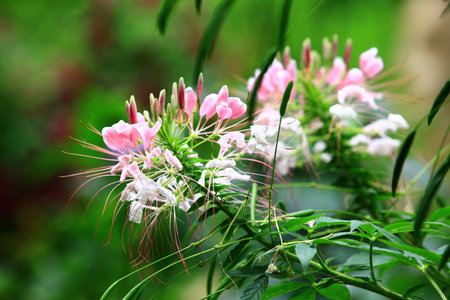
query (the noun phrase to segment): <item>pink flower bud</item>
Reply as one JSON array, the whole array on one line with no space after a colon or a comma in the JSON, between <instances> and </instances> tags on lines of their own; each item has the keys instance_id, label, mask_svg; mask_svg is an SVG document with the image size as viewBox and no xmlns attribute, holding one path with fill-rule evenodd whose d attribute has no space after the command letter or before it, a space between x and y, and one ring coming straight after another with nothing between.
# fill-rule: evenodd
<instances>
[{"instance_id":1,"label":"pink flower bud","mask_svg":"<svg viewBox=\"0 0 450 300\"><path fill-rule=\"evenodd\" d=\"M196 93L197 99L200 99L203 87L203 76L201 72L198 79L198 81L196 89Z\"/></svg>"},{"instance_id":2,"label":"pink flower bud","mask_svg":"<svg viewBox=\"0 0 450 300\"><path fill-rule=\"evenodd\" d=\"M185 86L183 77L182 79L181 77L179 81L178 92L178 100L180 109L184 109L185 91Z\"/></svg>"},{"instance_id":3,"label":"pink flower bud","mask_svg":"<svg viewBox=\"0 0 450 300\"><path fill-rule=\"evenodd\" d=\"M127 101L126 104L126 108L127 116L131 124L133 124L137 122L137 108L134 96L131 96L129 104Z\"/></svg>"},{"instance_id":4,"label":"pink flower bud","mask_svg":"<svg viewBox=\"0 0 450 300\"><path fill-rule=\"evenodd\" d=\"M158 115L160 115L164 109L166 97L166 93L165 89L160 92L158 100Z\"/></svg>"},{"instance_id":5,"label":"pink flower bud","mask_svg":"<svg viewBox=\"0 0 450 300\"><path fill-rule=\"evenodd\" d=\"M302 57L304 62L305 62L305 68L309 68L311 61L311 43L309 39L306 39L303 43L303 49L302 53L303 53Z\"/></svg>"},{"instance_id":6,"label":"pink flower bud","mask_svg":"<svg viewBox=\"0 0 450 300\"><path fill-rule=\"evenodd\" d=\"M333 58L337 56L338 40L338 36L336 35L334 35L332 39L331 58L332 56Z\"/></svg>"},{"instance_id":7,"label":"pink flower bud","mask_svg":"<svg viewBox=\"0 0 450 300\"><path fill-rule=\"evenodd\" d=\"M196 94L192 88L190 87L188 87L185 92L185 105L184 109L188 116L188 117L192 116L194 110L197 104L197 98Z\"/></svg>"},{"instance_id":8,"label":"pink flower bud","mask_svg":"<svg viewBox=\"0 0 450 300\"><path fill-rule=\"evenodd\" d=\"M349 38L346 42L345 50L344 55L344 60L348 68L350 60L351 56L352 48L352 40L350 39Z\"/></svg>"},{"instance_id":9,"label":"pink flower bud","mask_svg":"<svg viewBox=\"0 0 450 300\"><path fill-rule=\"evenodd\" d=\"M326 82L330 85L333 85L338 84L342 77L346 69L346 66L344 62L341 57L336 57L333 62L333 66L329 72L326 78Z\"/></svg>"}]
</instances>

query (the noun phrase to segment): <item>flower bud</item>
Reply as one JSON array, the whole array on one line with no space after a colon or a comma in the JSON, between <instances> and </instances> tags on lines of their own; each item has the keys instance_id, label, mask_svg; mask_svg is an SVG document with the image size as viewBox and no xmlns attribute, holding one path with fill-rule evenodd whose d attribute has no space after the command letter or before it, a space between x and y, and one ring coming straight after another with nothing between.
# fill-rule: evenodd
<instances>
[{"instance_id":1,"label":"flower bud","mask_svg":"<svg viewBox=\"0 0 450 300\"><path fill-rule=\"evenodd\" d=\"M290 62L291 58L290 49L289 47L285 47L285 49L283 55L283 63L285 67L286 68L287 68Z\"/></svg>"},{"instance_id":2,"label":"flower bud","mask_svg":"<svg viewBox=\"0 0 450 300\"><path fill-rule=\"evenodd\" d=\"M351 56L352 46L352 41L351 39L347 39L346 43L344 56L344 60L348 68L350 60Z\"/></svg>"},{"instance_id":3,"label":"flower bud","mask_svg":"<svg viewBox=\"0 0 450 300\"><path fill-rule=\"evenodd\" d=\"M302 51L302 63L304 64L305 68L309 68L311 61L311 42L309 38L308 38L303 42Z\"/></svg>"},{"instance_id":4,"label":"flower bud","mask_svg":"<svg viewBox=\"0 0 450 300\"><path fill-rule=\"evenodd\" d=\"M338 37L337 35L333 35L332 42L331 53L331 57L334 58L337 56L338 42Z\"/></svg>"},{"instance_id":5,"label":"flower bud","mask_svg":"<svg viewBox=\"0 0 450 300\"><path fill-rule=\"evenodd\" d=\"M160 93L158 99L158 115L161 115L164 109L166 97L166 92L164 88Z\"/></svg>"},{"instance_id":6,"label":"flower bud","mask_svg":"<svg viewBox=\"0 0 450 300\"><path fill-rule=\"evenodd\" d=\"M184 108L185 92L185 88L184 79L181 77L179 81L178 90L178 99L179 107L182 111Z\"/></svg>"},{"instance_id":7,"label":"flower bud","mask_svg":"<svg viewBox=\"0 0 450 300\"><path fill-rule=\"evenodd\" d=\"M326 36L322 41L322 52L324 60L327 61L330 59L332 50L332 45L328 38Z\"/></svg>"},{"instance_id":8,"label":"flower bud","mask_svg":"<svg viewBox=\"0 0 450 300\"><path fill-rule=\"evenodd\" d=\"M198 100L197 105L198 107L199 105L200 97L202 92L203 86L203 77L202 73L200 73L197 84L196 90L197 102Z\"/></svg>"},{"instance_id":9,"label":"flower bud","mask_svg":"<svg viewBox=\"0 0 450 300\"><path fill-rule=\"evenodd\" d=\"M154 96L153 93L150 93L149 99L149 103L150 111L155 119L157 119L158 113L156 109L155 109L157 105L157 101Z\"/></svg>"},{"instance_id":10,"label":"flower bud","mask_svg":"<svg viewBox=\"0 0 450 300\"><path fill-rule=\"evenodd\" d=\"M134 96L132 95L130 98L130 102L127 101L126 104L126 110L127 116L131 124L137 123L137 108Z\"/></svg>"}]
</instances>

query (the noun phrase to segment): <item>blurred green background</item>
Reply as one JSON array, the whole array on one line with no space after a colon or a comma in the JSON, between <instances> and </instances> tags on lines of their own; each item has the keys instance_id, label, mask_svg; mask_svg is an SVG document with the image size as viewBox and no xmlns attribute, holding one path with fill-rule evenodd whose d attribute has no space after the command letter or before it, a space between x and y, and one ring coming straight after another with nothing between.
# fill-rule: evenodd
<instances>
[{"instance_id":1,"label":"blurred green background","mask_svg":"<svg viewBox=\"0 0 450 300\"><path fill-rule=\"evenodd\" d=\"M205 1L201 15L195 13L194 0L181 0L169 20L166 34L161 37L156 28L156 16L160 0L68 0L62 1L2 0L0 4L0 186L1 190L0 229L0 299L97 299L112 282L132 270L129 257L122 248L122 239L127 243L126 232L122 234L124 214L111 226L112 206L101 219L106 193L99 193L85 212L92 195L106 183L100 179L86 185L69 201L72 194L84 180L79 178L62 178L58 176L104 165L101 161L68 155L61 152L89 153L68 138L72 136L100 144L102 140L88 131L80 122L89 123L99 129L125 118L124 101L134 94L141 109L147 105L149 93L168 87L182 75L190 83L197 49L204 29L218 1ZM358 54L373 46L378 47L387 68L399 66L398 77L415 77L406 84L395 86L394 93L406 93L410 98L394 102L395 110L405 115L410 124L414 124L426 111L449 74L450 38L448 34L449 18L438 18L446 3L438 0L395 1L391 0L328 0L314 10L316 0L295 0L292 7L287 42L295 59L299 57L302 41L310 36L314 48L321 51L321 41L324 36L340 35L340 53L348 36L353 39L353 63L356 67ZM238 0L233 6L222 28L213 53L204 70L205 92L218 91L221 85L228 84L235 93L245 94L245 80L252 75L276 40L282 0ZM205 270L199 269L174 281L169 290L156 281L145 297L163 299L200 299L205 293ZM442 112L432 128L421 133L435 141L443 134L439 129L447 123L448 109ZM416 144L419 157L429 158L436 149L437 142ZM132 284L132 280L122 285L115 295L118 299ZM180 273L180 269L163 276L162 281ZM231 300L237 294L229 294Z\"/></svg>"}]
</instances>

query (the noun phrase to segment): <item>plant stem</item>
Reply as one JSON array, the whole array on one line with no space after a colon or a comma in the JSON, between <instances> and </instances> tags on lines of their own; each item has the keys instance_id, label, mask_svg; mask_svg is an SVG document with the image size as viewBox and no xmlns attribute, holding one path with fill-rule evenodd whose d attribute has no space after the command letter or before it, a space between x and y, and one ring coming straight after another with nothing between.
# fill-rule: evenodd
<instances>
[{"instance_id":1,"label":"plant stem","mask_svg":"<svg viewBox=\"0 0 450 300\"><path fill-rule=\"evenodd\" d=\"M445 295L434 280L427 272L425 269L421 268L420 269L424 274L425 276L434 288L438 293L442 300L447 300L446 296Z\"/></svg>"},{"instance_id":2,"label":"plant stem","mask_svg":"<svg viewBox=\"0 0 450 300\"><path fill-rule=\"evenodd\" d=\"M373 248L374 240L372 239L370 239L369 254L370 269L371 273L372 280L374 284L378 285L378 281L376 280L375 271L374 273L373 258Z\"/></svg>"}]
</instances>

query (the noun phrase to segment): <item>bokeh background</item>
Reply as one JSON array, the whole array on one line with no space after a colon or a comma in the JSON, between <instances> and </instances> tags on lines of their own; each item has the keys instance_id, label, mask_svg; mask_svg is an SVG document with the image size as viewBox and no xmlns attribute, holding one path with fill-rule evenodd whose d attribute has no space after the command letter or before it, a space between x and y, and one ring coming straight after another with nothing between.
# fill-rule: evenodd
<instances>
[{"instance_id":1,"label":"bokeh background","mask_svg":"<svg viewBox=\"0 0 450 300\"><path fill-rule=\"evenodd\" d=\"M69 200L83 180L78 178L64 178L60 176L103 165L100 161L68 155L62 152L87 153L68 136L101 143L100 139L89 132L80 122L89 123L100 129L125 118L124 101L134 94L141 109L146 106L150 92L158 93L182 76L190 83L197 49L206 25L218 1L204 1L201 15L196 14L193 0L180 0L169 21L164 37L156 30L156 17L160 0L69 0L61 1L39 0L1 0L0 5L0 216L0 299L97 299L112 282L132 270L129 258L122 246L122 224L111 225L111 214L108 210L101 219L106 194L100 193L86 210L91 197L105 183L100 180L88 184ZM392 109L404 115L413 126L426 112L450 73L450 16L439 17L448 3L438 0L327 0L315 10L315 0L295 0L292 7L287 43L294 57L299 58L302 41L310 36L314 48L320 50L323 36L339 35L341 54L346 38L353 38L353 64L357 65L357 55L370 47L377 46L387 68L399 67L395 78L408 78L405 82L394 85L392 92L409 96L393 98ZM213 52L204 70L206 92L216 91L225 83L235 92L245 94L245 80L252 75L276 40L282 0L239 0L234 4L223 26ZM183 273L172 282L170 290L163 284L155 282L147 296L162 299L198 299L205 295L205 270L199 269L187 275ZM419 135L427 139L416 143L416 156L425 160L434 154L446 127L450 111L447 107L439 115L431 128L421 130ZM132 281L126 283L114 294L117 298L132 285ZM162 280L174 278L182 269L163 276ZM391 285L402 285L401 280L392 280Z\"/></svg>"}]
</instances>

